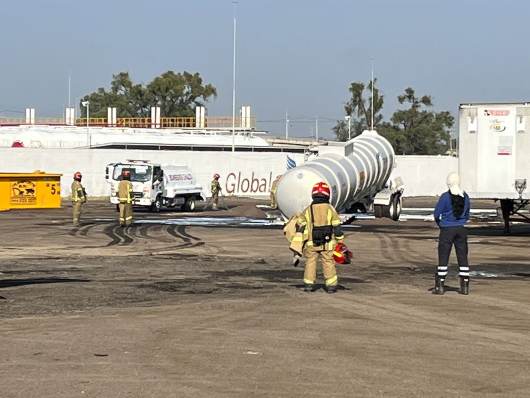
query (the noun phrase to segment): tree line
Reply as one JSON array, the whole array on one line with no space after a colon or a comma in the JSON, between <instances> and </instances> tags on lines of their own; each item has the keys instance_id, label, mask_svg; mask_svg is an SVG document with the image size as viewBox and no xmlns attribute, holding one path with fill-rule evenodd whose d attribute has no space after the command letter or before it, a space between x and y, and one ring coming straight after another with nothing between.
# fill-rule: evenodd
<instances>
[{"instance_id":1,"label":"tree line","mask_svg":"<svg viewBox=\"0 0 530 398\"><path fill-rule=\"evenodd\" d=\"M90 101L90 117L107 117L107 107L116 107L120 117L150 117L150 110L152 106L160 106L162 115L167 117L186 116L195 116L195 106L204 106L208 100L217 96L217 90L213 85L204 83L199 73L176 73L172 71L167 71L146 84L138 84L133 82L128 72L123 72L113 75L109 91L102 87L83 97L80 102L81 115L86 116L86 108L82 107L82 102Z\"/></svg>"},{"instance_id":2,"label":"tree line","mask_svg":"<svg viewBox=\"0 0 530 398\"><path fill-rule=\"evenodd\" d=\"M415 154L426 155L443 154L448 150L450 143L450 130L454 124L454 118L448 111L436 112L432 109L433 105L431 96L427 95L418 96L410 86L396 99L405 108L396 110L386 122L382 114L384 98L377 86L377 79L373 83L353 82L349 88L350 98L344 106L345 115L350 117L351 136L354 137L370 127L372 111L372 91L373 93L373 127L390 141L397 154ZM134 83L128 72L121 72L113 76L109 89L101 88L83 97L80 102L81 115L86 116L86 109L81 102L90 101L90 117L107 117L107 107L116 107L120 117L150 117L150 108L155 105L161 107L161 115L168 117L195 116L195 106L204 106L206 102L217 96L217 89L211 84L205 83L199 73L167 71L146 84ZM348 138L348 121L341 120L332 128L338 140L345 142Z\"/></svg>"},{"instance_id":3,"label":"tree line","mask_svg":"<svg viewBox=\"0 0 530 398\"><path fill-rule=\"evenodd\" d=\"M377 79L374 79L373 84L374 129L389 140L397 154L437 155L446 153L450 144L450 131L454 124L454 118L448 111L436 112L432 109L433 105L431 96L427 95L420 96L410 87L405 89L403 94L399 95L397 99L400 105L404 105L404 109L397 109L386 122L381 113L385 99L377 87ZM351 118L350 123L352 138L370 127L372 110L372 82L365 84L361 82L355 82L350 85L349 90L351 97L344 107L345 114ZM338 140L345 142L348 138L348 122L344 120L339 120L333 130Z\"/></svg>"}]
</instances>

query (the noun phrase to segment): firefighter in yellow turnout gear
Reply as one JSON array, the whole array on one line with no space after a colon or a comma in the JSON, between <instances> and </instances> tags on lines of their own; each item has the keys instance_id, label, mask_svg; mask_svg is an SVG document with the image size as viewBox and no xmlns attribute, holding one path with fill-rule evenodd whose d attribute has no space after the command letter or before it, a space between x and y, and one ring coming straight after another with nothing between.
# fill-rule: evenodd
<instances>
[{"instance_id":1,"label":"firefighter in yellow turnout gear","mask_svg":"<svg viewBox=\"0 0 530 398\"><path fill-rule=\"evenodd\" d=\"M133 219L132 198L133 187L130 181L130 171L124 170L122 174L122 179L118 186L119 208L119 220L120 226L127 226L131 224Z\"/></svg>"},{"instance_id":2,"label":"firefighter in yellow turnout gear","mask_svg":"<svg viewBox=\"0 0 530 398\"><path fill-rule=\"evenodd\" d=\"M212 205L212 209L217 211L218 207L219 196L221 192L221 186L219 182L220 175L216 173L213 177L213 179L211 182L211 187L212 199L211 197Z\"/></svg>"},{"instance_id":3,"label":"firefighter in yellow turnout gear","mask_svg":"<svg viewBox=\"0 0 530 398\"><path fill-rule=\"evenodd\" d=\"M297 240L305 241L303 253L306 258L304 277L304 290L310 292L315 290L315 286L317 266L319 258L322 264L325 281L326 291L329 293L335 293L337 289L338 281L333 253L336 244L343 241L344 237L341 227L341 221L334 207L329 203L330 193L330 187L325 183L321 182L314 185L312 192L313 202L308 206L298 218L296 224L297 233L293 240L294 244Z\"/></svg>"},{"instance_id":4,"label":"firefighter in yellow turnout gear","mask_svg":"<svg viewBox=\"0 0 530 398\"><path fill-rule=\"evenodd\" d=\"M87 202L86 192L84 188L81 183L82 176L80 172L76 172L74 175L74 180L71 185L71 196L73 211L73 224L76 228L80 225L80 221L82 205Z\"/></svg>"},{"instance_id":5,"label":"firefighter in yellow turnout gear","mask_svg":"<svg viewBox=\"0 0 530 398\"><path fill-rule=\"evenodd\" d=\"M270 207L273 209L277 209L277 207L276 194L278 185L281 178L281 175L278 175L272 183L271 185L270 194Z\"/></svg>"}]
</instances>

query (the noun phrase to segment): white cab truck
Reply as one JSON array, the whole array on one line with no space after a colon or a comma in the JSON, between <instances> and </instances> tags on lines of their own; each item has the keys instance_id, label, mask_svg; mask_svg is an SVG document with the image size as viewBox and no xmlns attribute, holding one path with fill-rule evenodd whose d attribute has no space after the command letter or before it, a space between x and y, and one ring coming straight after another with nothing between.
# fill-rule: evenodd
<instances>
[{"instance_id":1,"label":"white cab truck","mask_svg":"<svg viewBox=\"0 0 530 398\"><path fill-rule=\"evenodd\" d=\"M519 221L530 221L529 215L523 211L530 201L530 102L524 103L481 103L461 104L459 108L459 172L462 183L462 187L472 199L491 199L500 201L502 215L505 225L505 231L509 233L511 216L517 217Z\"/></svg>"},{"instance_id":2,"label":"white cab truck","mask_svg":"<svg viewBox=\"0 0 530 398\"><path fill-rule=\"evenodd\" d=\"M130 174L130 179L133 186L133 205L139 207L146 207L153 211L158 212L163 208L181 208L186 211L194 211L198 200L204 200L203 190L201 186L197 184L191 170L185 165L163 165L142 160L128 160L124 162L107 164L105 177L110 186L110 203L119 205L118 190L118 185L121 179L123 170L128 170Z\"/></svg>"}]
</instances>

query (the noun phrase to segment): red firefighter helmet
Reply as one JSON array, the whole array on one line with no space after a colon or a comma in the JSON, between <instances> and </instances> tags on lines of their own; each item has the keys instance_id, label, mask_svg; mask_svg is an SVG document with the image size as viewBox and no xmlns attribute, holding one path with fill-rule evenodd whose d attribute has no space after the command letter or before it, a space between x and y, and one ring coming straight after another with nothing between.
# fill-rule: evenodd
<instances>
[{"instance_id":1,"label":"red firefighter helmet","mask_svg":"<svg viewBox=\"0 0 530 398\"><path fill-rule=\"evenodd\" d=\"M75 171L73 178L75 179L73 180L77 180L80 181L82 177L82 174L78 171L76 173Z\"/></svg>"},{"instance_id":2,"label":"red firefighter helmet","mask_svg":"<svg viewBox=\"0 0 530 398\"><path fill-rule=\"evenodd\" d=\"M340 242L335 246L335 248L333 252L333 257L336 263L339 264L349 264L351 263L352 253L344 243Z\"/></svg>"},{"instance_id":3,"label":"red firefighter helmet","mask_svg":"<svg viewBox=\"0 0 530 398\"><path fill-rule=\"evenodd\" d=\"M312 196L323 196L329 198L330 196L330 189L327 183L323 182L318 182L313 186L312 191Z\"/></svg>"},{"instance_id":4,"label":"red firefighter helmet","mask_svg":"<svg viewBox=\"0 0 530 398\"><path fill-rule=\"evenodd\" d=\"M217 173L215 174L214 174L213 178L215 179L219 179L220 177L221 176Z\"/></svg>"}]
</instances>

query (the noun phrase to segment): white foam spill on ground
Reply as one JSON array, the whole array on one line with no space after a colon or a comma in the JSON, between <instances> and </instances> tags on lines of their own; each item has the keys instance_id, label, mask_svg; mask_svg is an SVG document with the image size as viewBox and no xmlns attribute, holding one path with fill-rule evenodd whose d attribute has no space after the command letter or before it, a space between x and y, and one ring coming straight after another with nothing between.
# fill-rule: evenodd
<instances>
[{"instance_id":1,"label":"white foam spill on ground","mask_svg":"<svg viewBox=\"0 0 530 398\"><path fill-rule=\"evenodd\" d=\"M267 214L268 218L266 219L243 217L196 217L162 218L138 219L134 221L135 225L147 224L170 225L197 226L283 226L285 221L280 217L279 212ZM434 218L431 209L404 208L399 221L404 222L411 220L416 220L429 222L433 222ZM340 215L343 222L353 217L357 220L370 220L375 219L374 215L370 213L357 213L353 214L342 214ZM485 209L476 209L472 211L473 216L485 214L496 214L495 210ZM97 219L94 221L103 222L111 222L116 219ZM355 228L361 227L356 225L348 225L348 227Z\"/></svg>"}]
</instances>

